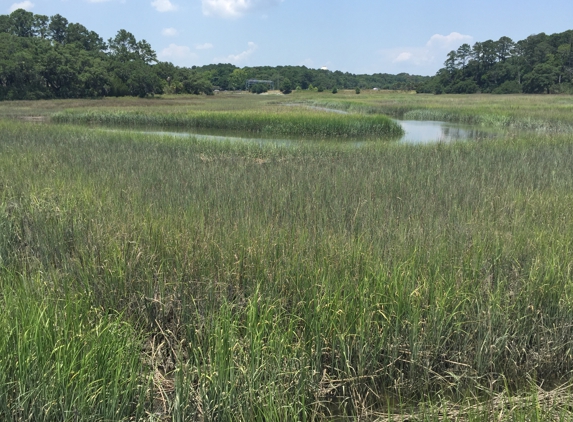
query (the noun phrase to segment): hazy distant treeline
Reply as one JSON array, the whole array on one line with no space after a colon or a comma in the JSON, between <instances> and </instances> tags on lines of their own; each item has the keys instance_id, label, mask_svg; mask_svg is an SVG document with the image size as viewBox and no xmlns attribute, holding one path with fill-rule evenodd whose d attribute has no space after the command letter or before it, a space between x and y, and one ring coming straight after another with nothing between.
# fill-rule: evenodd
<instances>
[{"instance_id":1,"label":"hazy distant treeline","mask_svg":"<svg viewBox=\"0 0 573 422\"><path fill-rule=\"evenodd\" d=\"M306 68L306 66L264 66L239 68L231 64L214 64L195 68L201 72L208 72L211 80L214 85L226 90L233 89L244 89L244 80L253 79L272 80L277 88L279 85L281 90L309 89L328 90L335 88L342 89L352 89L356 88L367 89L374 88L396 90L413 90L429 79L429 77L413 75L402 73L395 75L384 73L378 73L371 75L362 74L358 75L346 72Z\"/></svg>"}]
</instances>

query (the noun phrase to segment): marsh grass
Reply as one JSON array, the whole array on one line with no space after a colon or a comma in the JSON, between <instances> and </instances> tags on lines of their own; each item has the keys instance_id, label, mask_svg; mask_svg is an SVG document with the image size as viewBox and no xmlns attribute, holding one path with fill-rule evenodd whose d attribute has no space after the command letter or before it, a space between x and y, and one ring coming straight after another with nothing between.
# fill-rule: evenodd
<instances>
[{"instance_id":1,"label":"marsh grass","mask_svg":"<svg viewBox=\"0 0 573 422\"><path fill-rule=\"evenodd\" d=\"M282 105L297 103L343 110L355 114L377 115L381 114L399 118L427 119L466 123L506 130L530 130L549 133L571 133L573 101L569 95L418 95L412 93L363 90L358 98L353 91L341 91L335 98L329 93L298 91L290 95L259 95L224 93L214 96L163 96L145 100L133 98L108 98L97 100L16 101L0 103L0 115L16 118L48 118L65 110L73 110L79 114L114 114L120 111L135 114L170 114L182 115L191 113L259 113L276 114Z\"/></svg>"},{"instance_id":2,"label":"marsh grass","mask_svg":"<svg viewBox=\"0 0 573 422\"><path fill-rule=\"evenodd\" d=\"M426 120L443 121L475 125L487 128L518 131L534 131L546 133L573 133L573 124L572 120L573 102L570 96L506 95L447 95L443 96L390 93L369 93L357 99L349 95L335 99L309 95L297 95L297 101L302 105L311 105L342 110L353 113L372 114L383 114L406 120Z\"/></svg>"},{"instance_id":3,"label":"marsh grass","mask_svg":"<svg viewBox=\"0 0 573 422\"><path fill-rule=\"evenodd\" d=\"M109 392L124 382L111 403L124 414L156 420L323 420L339 417L436 420L540 420L544 414L565 420L571 415L566 398L573 362L572 333L573 147L569 136L524 135L477 143L420 146L369 144L359 150L338 144L266 146L101 131L75 126L32 125L2 121L0 125L0 258L2 293L1 339L33 338L42 343L41 356L31 346L21 347L15 359L13 343L0 351L0 364L7 368L0 384L1 412L10 419L42 414L45 409L95 420L122 420L113 415L89 382L98 379ZM104 374L96 358L98 347L110 359ZM82 377L75 376L78 361L87 362ZM72 398L58 407L49 406L63 396ZM26 362L32 370L22 370L13 362ZM15 381L35 388L14 389ZM42 373L59 375L44 380Z\"/></svg>"},{"instance_id":4,"label":"marsh grass","mask_svg":"<svg viewBox=\"0 0 573 422\"><path fill-rule=\"evenodd\" d=\"M0 328L0 417L4 420L40 420L45 421L82 420L96 421L109 420L126 420L132 417L143 417L145 408L146 380L140 355L142 340L137 332L118 315L106 314L100 309L91 308L85 297L56 297L52 289L46 288L42 275L26 276L9 273L4 270L2 274L2 284Z\"/></svg>"},{"instance_id":5,"label":"marsh grass","mask_svg":"<svg viewBox=\"0 0 573 422\"><path fill-rule=\"evenodd\" d=\"M56 114L52 116L52 121L60 123L73 123L124 126L148 126L170 128L230 130L249 134L319 138L323 139L350 138L389 138L402 136L403 131L400 125L385 116L380 115L372 116L354 115L334 116L328 113L308 112L288 112L278 109L273 111L211 112L177 113L160 113L116 111L112 112L93 111L81 112L69 111Z\"/></svg>"}]
</instances>

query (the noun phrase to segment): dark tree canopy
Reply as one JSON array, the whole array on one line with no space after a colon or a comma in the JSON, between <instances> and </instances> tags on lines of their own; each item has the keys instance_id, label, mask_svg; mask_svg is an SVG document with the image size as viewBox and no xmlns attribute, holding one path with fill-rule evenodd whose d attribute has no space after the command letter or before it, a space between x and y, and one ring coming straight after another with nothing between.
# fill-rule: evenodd
<instances>
[{"instance_id":1,"label":"dark tree canopy","mask_svg":"<svg viewBox=\"0 0 573 422\"><path fill-rule=\"evenodd\" d=\"M442 69L431 79L417 88L419 92L450 93L463 93L488 92L501 94L512 93L573 93L573 29L562 33L547 35L543 33L532 35L523 40L515 42L508 37L501 37L498 41L489 40L482 42L476 42L471 48L467 43L449 53Z\"/></svg>"},{"instance_id":2,"label":"dark tree canopy","mask_svg":"<svg viewBox=\"0 0 573 422\"><path fill-rule=\"evenodd\" d=\"M120 30L109 48L100 36L79 23L71 23L64 17L58 14L48 17L19 9L8 15L0 15L0 100L11 99L68 98L96 97L108 95L152 95L163 92L164 82L157 75L151 63L156 62L156 54L145 40L137 41L134 36L124 30Z\"/></svg>"}]
</instances>

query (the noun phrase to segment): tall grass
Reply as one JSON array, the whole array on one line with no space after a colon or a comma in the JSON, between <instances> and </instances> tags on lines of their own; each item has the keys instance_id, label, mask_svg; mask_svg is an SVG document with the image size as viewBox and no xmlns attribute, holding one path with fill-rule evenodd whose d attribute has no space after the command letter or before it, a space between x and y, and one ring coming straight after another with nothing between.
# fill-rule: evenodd
<instances>
[{"instance_id":1,"label":"tall grass","mask_svg":"<svg viewBox=\"0 0 573 422\"><path fill-rule=\"evenodd\" d=\"M533 381L548 388L571 378L573 314L570 253L573 248L573 145L568 137L532 136L493 142L422 146L372 145L357 149L333 145L284 147L218 143L138 134L112 133L76 127L30 126L0 121L2 140L0 144L0 254L5 274L21 274L31 280L52 315L86 327L82 338L90 345L101 323L119 331L118 342L106 337L98 343L104 349L120 348L109 368L133 368L122 359L139 358L138 380L147 363L153 375L153 388L144 394L128 382L132 415L143 407L148 415L168 415L175 420L310 420L393 412L398 402L405 406L442 399L458 402L488 394L522 395ZM40 386L36 377L64 358L46 352L37 370L7 376L0 385L0 397L16 397L11 380ZM18 315L17 293L2 296L11 314ZM124 344L135 344L139 335L146 337L146 346L138 354ZM97 365L86 368L86 379L100 379ZM16 284L14 276L2 276L2 290ZM23 333L44 322L36 323L21 319ZM60 350L56 340L43 350ZM24 401L23 414L35 405ZM6 347L0 362L9 362ZM9 328L19 316L3 325Z\"/></svg>"},{"instance_id":2,"label":"tall grass","mask_svg":"<svg viewBox=\"0 0 573 422\"><path fill-rule=\"evenodd\" d=\"M45 286L45 279L39 272L29 276L10 273L3 269L1 276L2 294L0 300L0 417L4 420L70 421L77 420L101 421L108 420L120 421L144 415L147 384L140 353L142 343L140 337L127 322L108 311L91 307L85 296L56 297L53 290Z\"/></svg>"},{"instance_id":3,"label":"tall grass","mask_svg":"<svg viewBox=\"0 0 573 422\"><path fill-rule=\"evenodd\" d=\"M70 111L58 113L52 116L52 120L59 123L72 123L118 125L138 125L200 129L230 130L263 135L309 137L326 139L335 138L346 138L367 137L371 138L390 137L398 137L403 134L402 128L395 122L385 116L366 116L358 115L334 116L328 113L278 112L256 112L252 111L232 112L157 113L116 111L97 111L78 112Z\"/></svg>"}]
</instances>

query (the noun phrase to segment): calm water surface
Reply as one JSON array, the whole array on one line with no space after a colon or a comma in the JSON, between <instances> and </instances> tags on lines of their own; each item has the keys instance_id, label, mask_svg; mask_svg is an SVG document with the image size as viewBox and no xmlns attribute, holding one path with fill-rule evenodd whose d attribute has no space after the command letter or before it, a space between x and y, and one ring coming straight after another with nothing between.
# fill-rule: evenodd
<instances>
[{"instance_id":1,"label":"calm water surface","mask_svg":"<svg viewBox=\"0 0 573 422\"><path fill-rule=\"evenodd\" d=\"M398 120L406 133L399 141L405 143L422 144L440 142L448 143L461 140L464 141L472 140L477 141L481 139L493 138L495 135L491 132L484 131L483 128L479 128L470 126L453 123L436 121L425 121L403 120Z\"/></svg>"},{"instance_id":2,"label":"calm water surface","mask_svg":"<svg viewBox=\"0 0 573 422\"><path fill-rule=\"evenodd\" d=\"M397 120L401 124L406 134L396 141L401 143L412 144L425 144L441 142L445 143L449 143L457 141L477 141L484 139L491 138L495 136L492 132L488 132L480 128L452 123L435 121L427 121ZM177 137L191 137L216 141L245 142L251 142L261 144L291 145L302 139L288 140L290 139L256 138L249 134L212 133L185 131L177 132L173 131L151 130L141 131L141 133L176 136ZM359 146L365 142L357 141L355 146Z\"/></svg>"}]
</instances>

